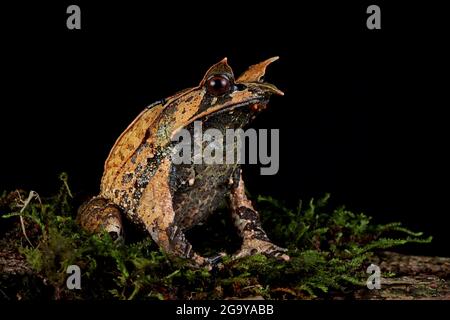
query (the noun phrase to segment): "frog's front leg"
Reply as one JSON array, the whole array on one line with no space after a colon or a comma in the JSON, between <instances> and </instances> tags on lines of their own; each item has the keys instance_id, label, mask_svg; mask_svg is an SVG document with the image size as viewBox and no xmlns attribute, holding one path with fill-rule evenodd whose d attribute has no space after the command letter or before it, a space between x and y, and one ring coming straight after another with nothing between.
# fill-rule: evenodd
<instances>
[{"instance_id":1,"label":"frog's front leg","mask_svg":"<svg viewBox=\"0 0 450 320\"><path fill-rule=\"evenodd\" d=\"M237 181L233 181L233 188L230 197L230 202L231 212L234 223L243 239L243 243L240 250L233 257L238 258L259 253L260 253L279 258L285 260L289 260L289 256L285 253L287 250L272 243L265 232L262 228L260 218L258 212L254 209L250 200L246 197L244 183L240 170L236 175Z\"/></svg>"},{"instance_id":2,"label":"frog's front leg","mask_svg":"<svg viewBox=\"0 0 450 320\"><path fill-rule=\"evenodd\" d=\"M195 253L182 230L175 222L175 215L172 204L172 196L170 190L169 182L170 162L168 158L163 161L145 189L140 200L140 203L137 209L137 213L139 220L143 223L155 242L167 253L193 260L197 266L209 265L209 260Z\"/></svg>"}]
</instances>

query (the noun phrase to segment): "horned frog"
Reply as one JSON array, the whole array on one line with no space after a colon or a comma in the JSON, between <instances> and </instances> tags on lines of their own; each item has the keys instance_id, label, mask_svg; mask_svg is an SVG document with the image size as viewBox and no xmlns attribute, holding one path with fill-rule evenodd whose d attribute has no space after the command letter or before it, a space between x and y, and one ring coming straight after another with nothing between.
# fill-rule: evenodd
<instances>
[{"instance_id":1,"label":"horned frog","mask_svg":"<svg viewBox=\"0 0 450 320\"><path fill-rule=\"evenodd\" d=\"M82 205L78 213L78 220L82 227L91 232L108 231L113 237L121 238L123 234L122 213L133 222L142 226L149 232L153 240L167 253L177 256L192 259L194 266L211 266L220 257L206 258L196 253L185 236L184 231L204 221L224 200L228 200L233 222L243 240L241 248L233 257L238 258L257 253L269 255L288 260L286 250L272 243L261 226L259 215L246 195L240 165L236 163L230 164L174 164L170 152L174 144L172 138L182 128L192 131L194 121L201 121L204 129L214 128L224 131L229 128L235 129L244 127L266 106L271 95L284 95L274 85L264 82L263 78L267 66L279 57L274 57L250 67L236 80L226 58L211 67L207 72L198 86L184 90L168 98L151 105L141 112L116 141L105 163L99 195Z\"/></svg>"}]
</instances>

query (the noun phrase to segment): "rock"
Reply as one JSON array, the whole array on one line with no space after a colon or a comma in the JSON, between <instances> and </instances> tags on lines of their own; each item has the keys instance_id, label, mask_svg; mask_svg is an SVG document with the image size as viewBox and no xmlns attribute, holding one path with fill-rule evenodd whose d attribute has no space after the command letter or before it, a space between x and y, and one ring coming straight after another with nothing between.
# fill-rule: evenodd
<instances>
[{"instance_id":1,"label":"rock","mask_svg":"<svg viewBox=\"0 0 450 320\"><path fill-rule=\"evenodd\" d=\"M393 277L385 278L381 278L381 289L377 289L369 290L368 288L357 290L353 296L356 299L385 300L450 300L450 258L420 256L406 255L390 252L384 252L379 255L378 261L375 263L380 267L382 274L391 272L395 274Z\"/></svg>"}]
</instances>

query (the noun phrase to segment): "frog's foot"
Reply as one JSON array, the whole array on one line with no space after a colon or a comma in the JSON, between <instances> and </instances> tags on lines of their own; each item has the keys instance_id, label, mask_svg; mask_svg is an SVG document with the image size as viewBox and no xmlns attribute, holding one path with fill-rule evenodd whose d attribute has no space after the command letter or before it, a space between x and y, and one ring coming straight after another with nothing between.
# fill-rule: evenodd
<instances>
[{"instance_id":1,"label":"frog's foot","mask_svg":"<svg viewBox=\"0 0 450 320\"><path fill-rule=\"evenodd\" d=\"M255 239L244 239L244 242L241 248L237 253L233 255L233 259L237 259L257 254L263 254L270 257L274 257L280 260L288 261L291 258L286 254L287 250L278 246L267 240Z\"/></svg>"},{"instance_id":2,"label":"frog's foot","mask_svg":"<svg viewBox=\"0 0 450 320\"><path fill-rule=\"evenodd\" d=\"M119 240L123 238L123 228L120 209L112 202L104 198L96 197L87 202L81 206L78 212L77 221L81 226L84 229L92 233L97 233L103 231L108 232L113 240Z\"/></svg>"}]
</instances>

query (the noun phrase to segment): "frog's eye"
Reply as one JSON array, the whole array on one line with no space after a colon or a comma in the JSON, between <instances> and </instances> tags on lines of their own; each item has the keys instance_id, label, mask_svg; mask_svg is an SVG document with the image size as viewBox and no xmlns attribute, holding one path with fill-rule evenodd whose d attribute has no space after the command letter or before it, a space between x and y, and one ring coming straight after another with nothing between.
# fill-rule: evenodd
<instances>
[{"instance_id":1,"label":"frog's eye","mask_svg":"<svg viewBox=\"0 0 450 320\"><path fill-rule=\"evenodd\" d=\"M229 79L229 78L224 75L217 75L210 77L206 82L206 86L208 93L215 96L219 96L229 91L231 87L231 83Z\"/></svg>"}]
</instances>

